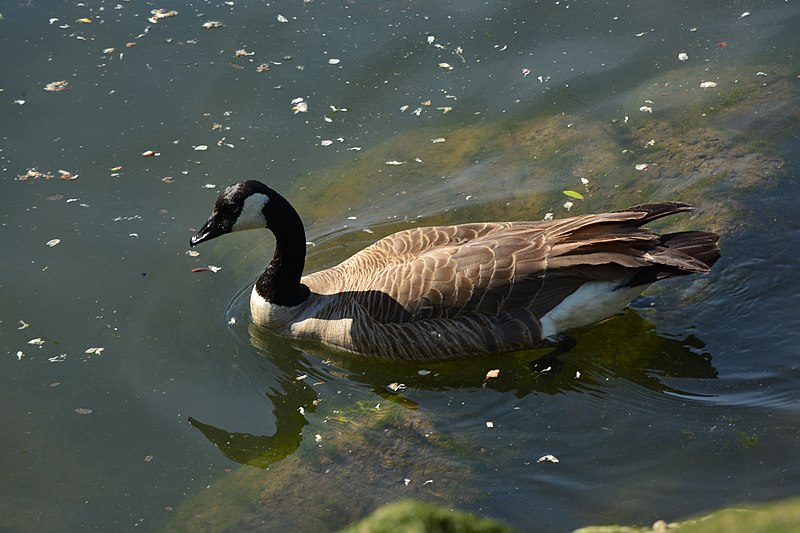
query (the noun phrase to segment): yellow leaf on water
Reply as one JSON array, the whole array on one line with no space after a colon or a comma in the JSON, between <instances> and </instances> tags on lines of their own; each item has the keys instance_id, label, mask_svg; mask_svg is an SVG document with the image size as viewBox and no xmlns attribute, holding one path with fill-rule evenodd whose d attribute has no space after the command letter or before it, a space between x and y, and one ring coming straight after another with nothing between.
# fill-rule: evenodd
<instances>
[{"instance_id":1,"label":"yellow leaf on water","mask_svg":"<svg viewBox=\"0 0 800 533\"><path fill-rule=\"evenodd\" d=\"M584 196L580 193L572 190L564 190L563 193L564 194L570 197L581 200L584 200Z\"/></svg>"},{"instance_id":2,"label":"yellow leaf on water","mask_svg":"<svg viewBox=\"0 0 800 533\"><path fill-rule=\"evenodd\" d=\"M83 17L85 18L81 18L77 19L77 22L84 23L90 23L93 21L89 18Z\"/></svg>"}]
</instances>

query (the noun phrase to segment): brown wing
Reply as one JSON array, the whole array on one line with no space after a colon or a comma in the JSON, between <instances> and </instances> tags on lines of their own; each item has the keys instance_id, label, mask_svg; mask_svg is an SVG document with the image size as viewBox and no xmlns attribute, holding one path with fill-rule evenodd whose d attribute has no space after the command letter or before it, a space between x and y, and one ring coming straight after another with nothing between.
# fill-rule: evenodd
<instances>
[{"instance_id":1,"label":"brown wing","mask_svg":"<svg viewBox=\"0 0 800 533\"><path fill-rule=\"evenodd\" d=\"M523 308L541 317L584 283L594 280L616 281L623 285L639 277L642 283L653 281L659 272L671 275L709 270L707 263L662 242L659 235L640 226L654 219L689 209L687 204L663 204L637 206L624 211L575 217L545 222L490 223L421 228L396 233L375 243L334 268L305 278L312 288L325 287L326 292L347 292L378 322L401 322L472 315L494 316Z\"/></svg>"}]
</instances>

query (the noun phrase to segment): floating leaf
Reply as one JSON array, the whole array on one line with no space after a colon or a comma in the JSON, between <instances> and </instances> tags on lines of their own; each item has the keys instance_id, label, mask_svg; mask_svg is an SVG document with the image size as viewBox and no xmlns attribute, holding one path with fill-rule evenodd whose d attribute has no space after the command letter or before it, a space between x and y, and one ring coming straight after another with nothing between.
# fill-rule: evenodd
<instances>
[{"instance_id":1,"label":"floating leaf","mask_svg":"<svg viewBox=\"0 0 800 533\"><path fill-rule=\"evenodd\" d=\"M580 193L576 191L570 190L564 190L563 193L567 196L580 200L584 200L584 196Z\"/></svg>"},{"instance_id":2,"label":"floating leaf","mask_svg":"<svg viewBox=\"0 0 800 533\"><path fill-rule=\"evenodd\" d=\"M69 83L65 80L59 80L61 81L56 81L48 83L43 89L50 92L60 92L69 88Z\"/></svg>"}]
</instances>

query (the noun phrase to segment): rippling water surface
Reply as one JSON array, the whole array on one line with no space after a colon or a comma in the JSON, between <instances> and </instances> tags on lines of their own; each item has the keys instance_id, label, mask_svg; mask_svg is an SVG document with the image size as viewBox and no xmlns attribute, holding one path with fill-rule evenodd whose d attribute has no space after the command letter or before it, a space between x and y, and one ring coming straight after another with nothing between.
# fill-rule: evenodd
<instances>
[{"instance_id":1,"label":"rippling water surface","mask_svg":"<svg viewBox=\"0 0 800 533\"><path fill-rule=\"evenodd\" d=\"M4 433L0 467L0 529L5 531L150 530L334 530L390 500L413 497L480 512L524 530L563 531L594 523L650 524L745 501L773 500L800 494L800 349L797 188L800 6L795 1L725 2L327 2L67 2L35 1L0 4L0 417ZM187 255L189 236L204 222L221 187L243 178L261 178L291 199L307 223L310 270L331 266L381 236L413 225L568 215L669 198L693 202L699 211L662 226L711 228L721 233L723 257L709 276L671 280L651 289L621 316L574 333L578 345L549 368L530 366L543 352L518 353L484 360L414 365L349 359L265 334L248 324L247 295L274 244L267 232L234 235L203 245L197 258ZM308 104L307 112L292 112L299 97ZM584 201L566 197L563 190L581 191ZM192 272L209 264L222 270Z\"/></svg>"}]
</instances>

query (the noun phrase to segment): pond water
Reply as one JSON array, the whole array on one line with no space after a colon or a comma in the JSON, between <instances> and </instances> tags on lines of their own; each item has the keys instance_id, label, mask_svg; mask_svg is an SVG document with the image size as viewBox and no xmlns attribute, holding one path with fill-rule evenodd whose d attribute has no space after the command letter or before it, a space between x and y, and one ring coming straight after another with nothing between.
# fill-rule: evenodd
<instances>
[{"instance_id":1,"label":"pond water","mask_svg":"<svg viewBox=\"0 0 800 533\"><path fill-rule=\"evenodd\" d=\"M565 531L595 523L650 524L745 501L766 501L800 494L800 316L796 311L800 222L796 207L800 153L800 6L796 1L720 2L521 1L517 2L179 2L165 5L110 1L62 2L32 1L0 4L0 385L1 426L0 528L4 531L149 530L335 530L388 501L411 496L496 517L523 531ZM414 225L489 219L538 219L669 199L693 202L698 213L663 223L665 227L713 229L722 235L722 259L708 276L677 279L652 288L623 315L574 333L577 344L553 369L531 367L541 351L427 366L339 358L320 349L272 337L248 325L247 293L274 245L267 231L220 238L187 256L189 236L204 222L220 189L245 177L260 179L287 195L304 218L310 242L308 271L332 265L385 234ZM580 191L585 200L569 199L562 190ZM308 110L292 112L302 97Z\"/></svg>"}]
</instances>

